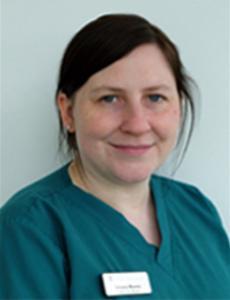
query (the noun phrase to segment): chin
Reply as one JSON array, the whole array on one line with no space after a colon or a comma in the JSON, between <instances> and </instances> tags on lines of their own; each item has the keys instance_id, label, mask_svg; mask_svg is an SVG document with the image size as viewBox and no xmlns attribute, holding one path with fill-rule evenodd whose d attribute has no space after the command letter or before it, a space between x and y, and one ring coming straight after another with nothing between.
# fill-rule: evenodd
<instances>
[{"instance_id":1,"label":"chin","mask_svg":"<svg viewBox=\"0 0 230 300\"><path fill-rule=\"evenodd\" d=\"M126 168L126 170L122 170L124 171L117 174L116 173L116 177L120 180L118 181L129 184L132 184L144 182L149 180L153 172L153 170L139 170L141 169L134 171L136 170L132 170L128 171Z\"/></svg>"}]
</instances>

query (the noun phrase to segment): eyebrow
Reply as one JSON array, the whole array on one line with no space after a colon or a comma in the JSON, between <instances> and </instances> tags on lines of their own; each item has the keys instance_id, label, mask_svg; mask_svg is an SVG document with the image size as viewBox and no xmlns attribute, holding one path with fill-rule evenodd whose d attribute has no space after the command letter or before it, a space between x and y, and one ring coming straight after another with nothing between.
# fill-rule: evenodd
<instances>
[{"instance_id":1,"label":"eyebrow","mask_svg":"<svg viewBox=\"0 0 230 300\"><path fill-rule=\"evenodd\" d=\"M126 90L124 89L119 87L106 85L102 85L102 86L97 87L92 90L91 93L93 93L93 94L104 90L118 92L123 92ZM142 92L143 91L152 91L161 89L162 90L170 91L171 89L171 87L165 84L157 84L159 85L155 85L143 88Z\"/></svg>"}]
</instances>

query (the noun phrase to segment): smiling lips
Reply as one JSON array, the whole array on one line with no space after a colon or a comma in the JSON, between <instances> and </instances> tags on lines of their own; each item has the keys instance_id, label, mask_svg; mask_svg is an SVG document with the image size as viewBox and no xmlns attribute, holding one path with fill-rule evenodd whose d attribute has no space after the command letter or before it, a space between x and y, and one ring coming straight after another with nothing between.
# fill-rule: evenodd
<instances>
[{"instance_id":1,"label":"smiling lips","mask_svg":"<svg viewBox=\"0 0 230 300\"><path fill-rule=\"evenodd\" d=\"M120 145L112 144L112 145L114 148L115 149L122 153L131 155L136 156L142 155L146 153L147 151L153 147L153 144L139 145Z\"/></svg>"}]
</instances>

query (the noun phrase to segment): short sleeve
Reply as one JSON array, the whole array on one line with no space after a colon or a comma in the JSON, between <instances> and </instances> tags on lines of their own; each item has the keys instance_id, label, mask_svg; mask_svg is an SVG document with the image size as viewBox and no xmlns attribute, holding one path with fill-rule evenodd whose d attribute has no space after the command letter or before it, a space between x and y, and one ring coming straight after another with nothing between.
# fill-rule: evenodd
<instances>
[{"instance_id":1,"label":"short sleeve","mask_svg":"<svg viewBox=\"0 0 230 300\"><path fill-rule=\"evenodd\" d=\"M62 252L58 246L45 232L41 232L36 225L24 220L9 220L5 219L0 221L0 299L64 299L68 298L67 286L66 265L65 258Z\"/></svg>"}]
</instances>

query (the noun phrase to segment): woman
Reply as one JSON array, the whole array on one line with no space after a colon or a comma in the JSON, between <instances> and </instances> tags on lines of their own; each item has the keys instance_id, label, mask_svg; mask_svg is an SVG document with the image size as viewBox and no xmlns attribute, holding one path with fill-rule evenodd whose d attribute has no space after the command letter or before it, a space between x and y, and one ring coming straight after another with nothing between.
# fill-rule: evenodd
<instances>
[{"instance_id":1,"label":"woman","mask_svg":"<svg viewBox=\"0 0 230 300\"><path fill-rule=\"evenodd\" d=\"M57 171L17 193L1 210L1 265L0 296L5 299L23 298L58 299L103 299L113 297L140 299L230 299L230 259L229 242L216 210L209 200L193 186L152 174L163 164L171 152L182 145L188 111L192 113L189 135L185 144L186 149L192 131L194 116L194 107L190 89L190 81L184 70L176 47L163 32L138 15L104 15L90 23L77 33L66 49L61 65L56 97L62 132L74 157L72 161Z\"/></svg>"}]
</instances>

